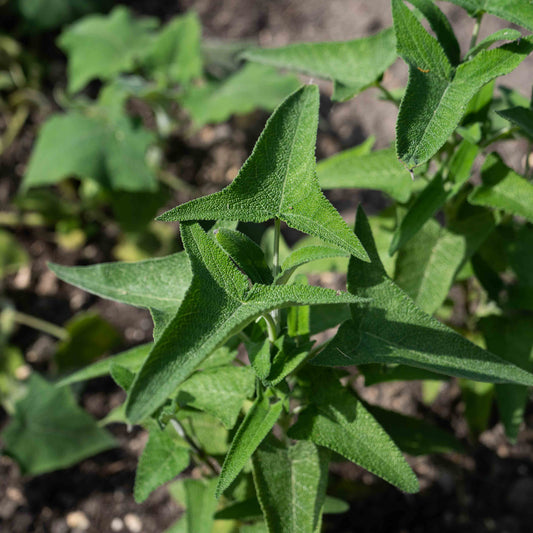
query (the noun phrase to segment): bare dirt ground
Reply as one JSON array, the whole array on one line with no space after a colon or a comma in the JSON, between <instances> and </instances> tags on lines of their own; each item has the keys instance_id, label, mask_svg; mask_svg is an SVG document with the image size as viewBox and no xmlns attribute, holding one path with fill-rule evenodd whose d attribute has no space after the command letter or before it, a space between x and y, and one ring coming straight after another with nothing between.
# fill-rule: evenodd
<instances>
[{"instance_id":1,"label":"bare dirt ground","mask_svg":"<svg viewBox=\"0 0 533 533\"><path fill-rule=\"evenodd\" d=\"M361 469L346 463L333 466L331 476L333 492L346 495L352 504L349 513L324 521L327 532L403 533L491 532L523 533L531 531L533 489L533 414L531 408L517 445L507 444L495 416L477 444L468 438L456 383L445 388L430 409L421 403L420 384L370 387L365 394L369 401L426 418L455 432L469 450L469 456L452 455L411 460L424 488L419 495L405 495L389 487ZM32 478L21 477L16 466L8 458L0 458L0 531L12 533L122 532L162 533L181 513L164 489L160 489L139 507L132 498L135 465L146 438L142 432L129 433L118 427L112 429L122 448L101 454L70 469ZM266 47L301 41L344 40L368 35L392 24L389 0L310 0L306 2L282 0L203 0L165 1L137 0L128 2L139 14L156 15L165 20L192 7L201 16L205 37L232 40L251 39ZM25 278L10 279L6 291L27 311L60 324L80 309L95 309L119 328L129 346L149 339L144 312L96 299L50 279L45 266L47 259L71 265L86 259L84 252L69 254L58 249L46 231L21 230L16 234L32 256L33 264ZM258 112L244 121L234 119L227 125L201 132L181 149L177 169L210 192L225 183L246 158L267 116ZM348 103L331 104L326 96L322 100L322 124L317 155L323 158L375 134L378 148L393 142L396 110L391 104L379 101L372 89ZM0 163L0 201L5 207L14 195L40 119L36 117L18 142ZM110 380L102 379L90 383L83 393L82 403L95 417L102 418L122 397ZM46 368L52 340L23 327L13 340L33 356L35 368ZM347 218L351 218L359 200L372 213L387 205L384 197L366 192L353 194L339 204ZM468 44L473 24L461 9L442 1L464 49ZM503 81L529 95L533 66L532 57ZM407 77L405 66L399 60L384 78L388 88L402 87ZM105 233L90 254L94 263L110 259L110 246ZM482 25L481 38L502 26L500 20L487 16ZM516 146L511 154L519 162L523 147ZM330 90L329 84L322 83L325 96ZM0 415L0 424L5 423L5 415Z\"/></svg>"}]
</instances>

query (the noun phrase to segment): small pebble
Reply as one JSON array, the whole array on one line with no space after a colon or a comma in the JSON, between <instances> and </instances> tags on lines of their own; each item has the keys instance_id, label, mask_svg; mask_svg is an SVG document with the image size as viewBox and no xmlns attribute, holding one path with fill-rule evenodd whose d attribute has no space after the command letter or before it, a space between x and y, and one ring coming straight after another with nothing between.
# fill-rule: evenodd
<instances>
[{"instance_id":1,"label":"small pebble","mask_svg":"<svg viewBox=\"0 0 533 533\"><path fill-rule=\"evenodd\" d=\"M140 533L142 530L142 522L138 516L134 514L129 513L124 516L124 522L126 526L131 533Z\"/></svg>"},{"instance_id":2,"label":"small pebble","mask_svg":"<svg viewBox=\"0 0 533 533\"><path fill-rule=\"evenodd\" d=\"M6 491L7 498L17 503L21 504L25 503L25 498L23 494L18 488L14 487L8 487Z\"/></svg>"},{"instance_id":3,"label":"small pebble","mask_svg":"<svg viewBox=\"0 0 533 533\"><path fill-rule=\"evenodd\" d=\"M68 513L66 517L66 521L67 525L71 528L80 530L84 531L88 529L90 525L89 521L86 515L81 511L74 511L69 513Z\"/></svg>"},{"instance_id":4,"label":"small pebble","mask_svg":"<svg viewBox=\"0 0 533 533\"><path fill-rule=\"evenodd\" d=\"M117 532L122 530L124 526L124 524L122 520L120 518L116 517L111 521L111 530Z\"/></svg>"}]
</instances>

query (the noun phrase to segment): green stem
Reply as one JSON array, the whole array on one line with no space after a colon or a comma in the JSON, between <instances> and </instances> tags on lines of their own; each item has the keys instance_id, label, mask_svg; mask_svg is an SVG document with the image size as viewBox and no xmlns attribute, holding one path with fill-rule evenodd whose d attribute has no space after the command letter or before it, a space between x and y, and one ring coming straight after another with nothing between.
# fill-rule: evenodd
<instances>
[{"instance_id":1,"label":"green stem","mask_svg":"<svg viewBox=\"0 0 533 533\"><path fill-rule=\"evenodd\" d=\"M376 86L381 92L386 100L392 102L395 106L399 107L400 103L380 81L378 81L377 83L376 81Z\"/></svg>"},{"instance_id":2,"label":"green stem","mask_svg":"<svg viewBox=\"0 0 533 533\"><path fill-rule=\"evenodd\" d=\"M13 311L12 315L15 322L33 328L62 340L66 339L69 335L67 330L49 322L18 311Z\"/></svg>"},{"instance_id":3,"label":"green stem","mask_svg":"<svg viewBox=\"0 0 533 533\"><path fill-rule=\"evenodd\" d=\"M267 326L268 338L271 343L273 343L277 338L277 328L276 323L274 319L270 314L266 313L265 314L261 316L265 319Z\"/></svg>"},{"instance_id":4,"label":"green stem","mask_svg":"<svg viewBox=\"0 0 533 533\"><path fill-rule=\"evenodd\" d=\"M484 14L479 14L476 18L472 34L469 48L472 49L476 44L480 29L481 22L483 15Z\"/></svg>"}]
</instances>

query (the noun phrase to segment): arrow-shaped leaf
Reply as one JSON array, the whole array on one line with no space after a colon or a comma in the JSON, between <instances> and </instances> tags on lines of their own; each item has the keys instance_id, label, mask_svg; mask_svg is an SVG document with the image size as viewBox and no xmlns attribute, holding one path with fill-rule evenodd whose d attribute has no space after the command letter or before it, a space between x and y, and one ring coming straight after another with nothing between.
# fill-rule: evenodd
<instances>
[{"instance_id":1,"label":"arrow-shaped leaf","mask_svg":"<svg viewBox=\"0 0 533 533\"><path fill-rule=\"evenodd\" d=\"M359 208L356 220L356 227L372 259L371 265L351 258L348 274L348 291L373 299L367 306L352 305L352 319L343 323L334 339L312 360L313 364L328 366L343 366L351 364L380 363L400 363L448 375L490 382L506 382L533 385L533 375L480 348L435 319L424 313L386 274L375 247L366 215Z\"/></svg>"},{"instance_id":2,"label":"arrow-shaped leaf","mask_svg":"<svg viewBox=\"0 0 533 533\"><path fill-rule=\"evenodd\" d=\"M315 150L319 100L318 88L313 84L303 87L291 95L281 104L268 121L252 153L232 183L220 192L185 203L161 215L158 220L170 221L201 220L239 220L243 222L263 222L277 217L291 227L318 237L364 259L368 258L359 241L336 210L322 194L316 175Z\"/></svg>"},{"instance_id":3,"label":"arrow-shaped leaf","mask_svg":"<svg viewBox=\"0 0 533 533\"><path fill-rule=\"evenodd\" d=\"M311 405L300 414L297 423L289 429L289 437L301 440L310 440L319 446L323 446L334 451L405 491L412 493L420 489L415 475L397 447L384 430L359 400L349 391L341 386L337 378L330 372L316 373L312 383Z\"/></svg>"},{"instance_id":4,"label":"arrow-shaped leaf","mask_svg":"<svg viewBox=\"0 0 533 533\"><path fill-rule=\"evenodd\" d=\"M254 480L259 500L270 532L315 533L321 517L327 483L329 456L329 452L308 441L301 441L287 448L275 439L265 439L253 456Z\"/></svg>"},{"instance_id":5,"label":"arrow-shaped leaf","mask_svg":"<svg viewBox=\"0 0 533 533\"><path fill-rule=\"evenodd\" d=\"M323 288L308 286L269 286L257 284L250 287L248 278L242 274L220 247L206 234L198 223L182 223L182 239L193 269L193 279L188 291L177 313L158 338L152 350L136 378L128 399L127 414L132 422L141 421L161 405L165 400L202 362L212 352L229 338L259 316L274 309L295 305L309 305L323 303L350 303L359 300L354 296Z\"/></svg>"}]
</instances>

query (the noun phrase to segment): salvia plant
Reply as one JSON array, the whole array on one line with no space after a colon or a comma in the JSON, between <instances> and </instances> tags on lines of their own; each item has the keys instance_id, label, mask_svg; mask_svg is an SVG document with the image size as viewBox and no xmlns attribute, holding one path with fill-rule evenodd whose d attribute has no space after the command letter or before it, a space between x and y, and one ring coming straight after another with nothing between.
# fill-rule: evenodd
<instances>
[{"instance_id":1,"label":"salvia plant","mask_svg":"<svg viewBox=\"0 0 533 533\"><path fill-rule=\"evenodd\" d=\"M319 532L323 513L341 511L344 504L326 494L329 461L350 460L406 493L418 492L420 484L402 452L413 455L462 449L452 436L422 421L365 403L352 387L354 375L363 374L366 385L393 380L439 381L459 377L473 434L485 428L484 401L496 397L500 416L510 440L517 436L533 378L533 277L533 186L528 179L529 166L517 173L492 148L494 142L533 137L533 112L529 101L514 90L495 87L494 80L516 68L533 50L533 38L514 29L503 29L477 43L478 29L485 11L533 31L533 6L526 0L453 0L476 19L471 44L463 55L446 16L429 0L392 0L394 27L371 37L347 42L302 44L245 52L246 59L334 81L333 99L345 100L372 86L380 88L384 98L399 106L396 147L374 151L370 141L315 164L319 101L318 87L310 83L290 94L272 114L247 161L231 184L219 192L175 207L158 218L166 222L179 221L184 250L171 256L134 263L113 263L82 267L50 266L61 279L106 298L149 309L154 322L154 341L98 362L62 379L59 388L108 373L128 393L125 404L108 415L107 420L143 425L150 437L138 464L134 497L139 501L195 463L202 476L175 481L169 488L187 511L172 531L211 531L215 520L230 520L234 531ZM320 191L333 188L368 188L384 191L393 201L388 209L370 218L359 205L353 231ZM347 265L346 292L309 285L303 272L325 265ZM449 289L456 283L477 311L469 314L460 332L446 325ZM380 80L395 58L394 48L410 69L405 92L387 91ZM283 241L281 223L309 235L290 250ZM272 222L260 243L251 238L250 224ZM339 326L331 339L319 344L316 334ZM468 397L479 407L469 414Z\"/></svg>"}]
</instances>

